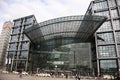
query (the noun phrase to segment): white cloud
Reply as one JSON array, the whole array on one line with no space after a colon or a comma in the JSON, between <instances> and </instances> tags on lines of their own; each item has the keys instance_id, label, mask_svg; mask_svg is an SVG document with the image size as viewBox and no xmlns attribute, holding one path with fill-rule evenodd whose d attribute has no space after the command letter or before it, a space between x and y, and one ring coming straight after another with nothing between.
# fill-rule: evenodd
<instances>
[{"instance_id":1,"label":"white cloud","mask_svg":"<svg viewBox=\"0 0 120 80\"><path fill-rule=\"evenodd\" d=\"M44 21L50 19L63 16L74 15L84 15L84 14L87 9L89 5L91 0L0 0L0 11L1 9L0 13L1 17L0 15L0 31L1 33L2 26L4 22L10 20L12 21L14 19L29 15L34 14L37 19L38 22Z\"/></svg>"}]
</instances>

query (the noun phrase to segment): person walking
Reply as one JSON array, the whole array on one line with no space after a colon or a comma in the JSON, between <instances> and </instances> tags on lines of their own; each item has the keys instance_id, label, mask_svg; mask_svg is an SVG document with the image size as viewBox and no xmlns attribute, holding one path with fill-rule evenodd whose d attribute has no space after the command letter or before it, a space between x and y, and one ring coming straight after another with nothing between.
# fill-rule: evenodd
<instances>
[{"instance_id":1,"label":"person walking","mask_svg":"<svg viewBox=\"0 0 120 80\"><path fill-rule=\"evenodd\" d=\"M80 80L80 76L76 74L76 80Z\"/></svg>"},{"instance_id":2,"label":"person walking","mask_svg":"<svg viewBox=\"0 0 120 80\"><path fill-rule=\"evenodd\" d=\"M19 74L19 78L22 78L22 68L21 68L18 70Z\"/></svg>"}]
</instances>

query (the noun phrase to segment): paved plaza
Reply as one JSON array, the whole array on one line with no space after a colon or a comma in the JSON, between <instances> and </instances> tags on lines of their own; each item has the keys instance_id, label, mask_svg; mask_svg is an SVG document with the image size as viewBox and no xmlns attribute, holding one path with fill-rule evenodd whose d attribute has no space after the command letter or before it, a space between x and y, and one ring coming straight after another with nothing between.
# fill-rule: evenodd
<instances>
[{"instance_id":1,"label":"paved plaza","mask_svg":"<svg viewBox=\"0 0 120 80\"><path fill-rule=\"evenodd\" d=\"M0 73L0 80L77 80L74 78L70 79L72 78L65 79L67 78L59 78L45 77L40 77L27 75L23 75L22 78L18 78L20 77L18 75L9 73L10 74ZM94 80L92 79L80 79L83 80Z\"/></svg>"},{"instance_id":2,"label":"paved plaza","mask_svg":"<svg viewBox=\"0 0 120 80\"><path fill-rule=\"evenodd\" d=\"M0 73L0 80L76 80L74 79L69 79L63 78L59 78L45 77L40 77L27 75L23 75L22 78L19 78L19 76L14 74L8 74Z\"/></svg>"}]
</instances>

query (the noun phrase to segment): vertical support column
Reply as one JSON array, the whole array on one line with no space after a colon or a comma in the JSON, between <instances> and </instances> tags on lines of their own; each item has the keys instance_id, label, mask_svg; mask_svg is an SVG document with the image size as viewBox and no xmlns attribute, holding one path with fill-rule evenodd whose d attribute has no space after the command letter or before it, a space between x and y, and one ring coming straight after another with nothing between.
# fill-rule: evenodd
<instances>
[{"instance_id":1,"label":"vertical support column","mask_svg":"<svg viewBox=\"0 0 120 80\"><path fill-rule=\"evenodd\" d=\"M98 49L97 38L97 33L95 33L95 37L96 45L96 50L97 62L97 67L98 75L100 75L100 66L98 53Z\"/></svg>"},{"instance_id":2,"label":"vertical support column","mask_svg":"<svg viewBox=\"0 0 120 80\"><path fill-rule=\"evenodd\" d=\"M120 60L117 58L119 57L117 44L116 35L113 23L113 18L115 18L111 16L111 8L109 7L110 16L110 20L112 24L111 23L113 35L115 46L116 54L116 58L117 62L118 70L120 69L120 63L119 65ZM119 7L117 3L117 0L114 0L116 4L117 8L115 9L119 12L117 14L119 15L120 14L119 9ZM110 5L108 0L107 0L108 4L109 5Z\"/></svg>"}]
</instances>

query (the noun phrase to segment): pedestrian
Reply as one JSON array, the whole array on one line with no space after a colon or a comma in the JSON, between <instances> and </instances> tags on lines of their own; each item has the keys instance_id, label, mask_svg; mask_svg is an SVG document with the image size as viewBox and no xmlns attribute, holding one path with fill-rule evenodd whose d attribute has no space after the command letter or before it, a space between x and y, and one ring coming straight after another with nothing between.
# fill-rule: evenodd
<instances>
[{"instance_id":1,"label":"pedestrian","mask_svg":"<svg viewBox=\"0 0 120 80\"><path fill-rule=\"evenodd\" d=\"M80 80L80 77L77 73L76 76L76 80Z\"/></svg>"},{"instance_id":2,"label":"pedestrian","mask_svg":"<svg viewBox=\"0 0 120 80\"><path fill-rule=\"evenodd\" d=\"M78 76L78 80L80 80L80 76Z\"/></svg>"},{"instance_id":3,"label":"pedestrian","mask_svg":"<svg viewBox=\"0 0 120 80\"><path fill-rule=\"evenodd\" d=\"M66 78L68 78L68 74L66 74Z\"/></svg>"},{"instance_id":4,"label":"pedestrian","mask_svg":"<svg viewBox=\"0 0 120 80\"><path fill-rule=\"evenodd\" d=\"M19 69L19 77L22 78L22 69L23 68Z\"/></svg>"}]
</instances>

